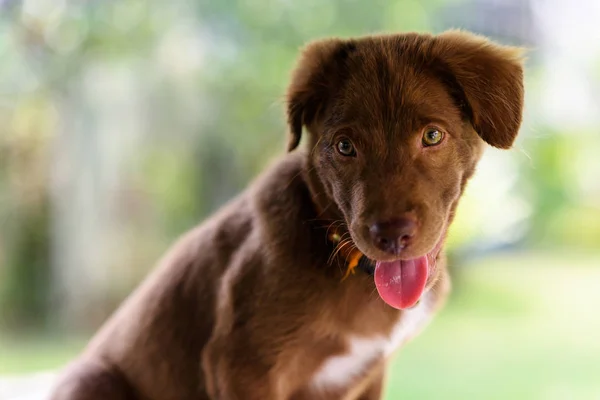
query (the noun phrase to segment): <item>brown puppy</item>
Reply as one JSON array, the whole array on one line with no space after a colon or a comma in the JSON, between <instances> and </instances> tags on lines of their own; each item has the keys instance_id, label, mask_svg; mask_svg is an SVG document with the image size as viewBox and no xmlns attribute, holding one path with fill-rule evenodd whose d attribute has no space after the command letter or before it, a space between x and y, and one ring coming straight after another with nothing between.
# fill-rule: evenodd
<instances>
[{"instance_id":1,"label":"brown puppy","mask_svg":"<svg viewBox=\"0 0 600 400\"><path fill-rule=\"evenodd\" d=\"M522 68L518 49L499 46L473 35L454 31L436 36L413 34L368 37L352 40L325 40L310 44L302 54L288 93L288 113L291 130L289 151L298 146L303 128L307 128L308 150L295 150L278 162L221 211L180 240L156 270L103 327L80 358L66 369L52 399L220 399L380 399L387 359L396 348L419 331L445 299L449 286L443 250L445 235L467 180L472 176L485 142L500 148L510 148L520 127L523 102Z\"/></svg>"}]
</instances>

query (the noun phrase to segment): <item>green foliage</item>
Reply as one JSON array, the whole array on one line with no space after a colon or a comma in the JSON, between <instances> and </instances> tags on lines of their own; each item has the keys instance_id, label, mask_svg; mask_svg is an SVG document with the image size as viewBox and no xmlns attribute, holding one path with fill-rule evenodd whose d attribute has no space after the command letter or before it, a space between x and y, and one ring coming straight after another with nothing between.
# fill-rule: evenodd
<instances>
[{"instance_id":1,"label":"green foliage","mask_svg":"<svg viewBox=\"0 0 600 400\"><path fill-rule=\"evenodd\" d=\"M559 132L543 127L539 127L546 135L531 138L525 143L530 159L522 168L523 174L520 180L522 190L531 202L530 231L528 237L531 242L539 246L585 248L597 250L600 242L600 209L598 205L598 189L597 178L600 167L596 167L597 151L600 147L600 137L594 132Z\"/></svg>"}]
</instances>

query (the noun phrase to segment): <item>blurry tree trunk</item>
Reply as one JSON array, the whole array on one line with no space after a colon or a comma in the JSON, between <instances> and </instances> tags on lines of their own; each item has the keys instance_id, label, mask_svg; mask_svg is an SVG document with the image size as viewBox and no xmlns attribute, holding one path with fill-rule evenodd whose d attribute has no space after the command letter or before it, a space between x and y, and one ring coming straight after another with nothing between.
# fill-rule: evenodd
<instances>
[{"instance_id":1,"label":"blurry tree trunk","mask_svg":"<svg viewBox=\"0 0 600 400\"><path fill-rule=\"evenodd\" d=\"M134 117L141 115L133 111L136 106L135 89L131 87L136 81L131 75L110 66L98 65L80 78L83 82L67 93L61 104L61 128L53 147L52 191L52 257L54 297L58 326L84 330L96 328L114 308L121 298L113 299L113 292L119 292L121 282L130 282L131 265L126 265L125 249L119 245L122 237L119 227L124 223L118 219L121 214L112 210L115 206L124 175L123 161L137 148L141 122Z\"/></svg>"}]
</instances>

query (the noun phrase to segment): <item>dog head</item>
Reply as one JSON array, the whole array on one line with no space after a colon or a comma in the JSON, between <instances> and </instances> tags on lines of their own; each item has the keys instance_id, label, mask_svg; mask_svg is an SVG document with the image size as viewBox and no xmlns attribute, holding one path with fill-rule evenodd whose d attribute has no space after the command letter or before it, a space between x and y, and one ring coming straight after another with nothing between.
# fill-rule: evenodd
<instances>
[{"instance_id":1,"label":"dog head","mask_svg":"<svg viewBox=\"0 0 600 400\"><path fill-rule=\"evenodd\" d=\"M440 248L460 196L480 157L485 142L497 148L510 148L521 125L523 102L523 73L519 49L496 45L481 37L458 31L451 31L436 36L416 34L375 36L348 40L332 39L313 42L304 49L292 78L288 93L289 151L298 146L304 127L309 138L308 166L313 195L320 209L337 219L343 219L354 244L363 253L391 270L403 262L421 263L423 256L433 260ZM429 283L436 278L430 261L426 278Z\"/></svg>"}]
</instances>

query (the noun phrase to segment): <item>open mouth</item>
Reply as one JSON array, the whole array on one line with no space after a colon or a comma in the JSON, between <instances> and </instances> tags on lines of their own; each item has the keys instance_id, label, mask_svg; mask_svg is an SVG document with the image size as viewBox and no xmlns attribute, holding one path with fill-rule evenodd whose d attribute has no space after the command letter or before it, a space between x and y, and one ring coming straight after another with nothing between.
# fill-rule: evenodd
<instances>
[{"instance_id":1,"label":"open mouth","mask_svg":"<svg viewBox=\"0 0 600 400\"><path fill-rule=\"evenodd\" d=\"M377 290L382 300L389 305L398 309L405 309L413 307L423 295L430 275L433 270L435 261L440 250L446 233L444 233L432 251L422 256L410 259L400 259L392 261L376 261L374 279Z\"/></svg>"},{"instance_id":2,"label":"open mouth","mask_svg":"<svg viewBox=\"0 0 600 400\"><path fill-rule=\"evenodd\" d=\"M436 271L436 261L446 237L446 229L443 229L438 241L432 250L421 256L406 259L398 258L386 261L368 257L355 246L348 246L344 244L333 254L341 253L347 262L347 270L342 280L347 278L362 261L367 259L370 270L374 277L374 283L381 299L390 306L397 309L407 309L416 305L426 290L431 277ZM335 228L328 238L335 244L336 248L340 246L341 238ZM373 271L373 262L375 265Z\"/></svg>"}]
</instances>

